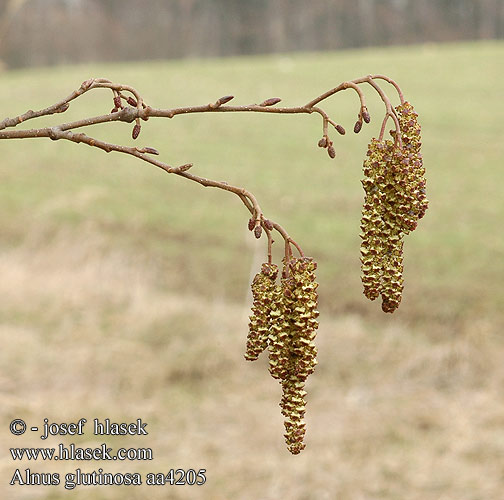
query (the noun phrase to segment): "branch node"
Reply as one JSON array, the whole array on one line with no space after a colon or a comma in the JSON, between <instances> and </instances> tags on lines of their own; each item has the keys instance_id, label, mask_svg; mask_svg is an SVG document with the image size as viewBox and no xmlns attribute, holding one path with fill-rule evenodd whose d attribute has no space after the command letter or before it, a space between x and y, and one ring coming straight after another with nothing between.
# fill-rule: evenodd
<instances>
[{"instance_id":1,"label":"branch node","mask_svg":"<svg viewBox=\"0 0 504 500\"><path fill-rule=\"evenodd\" d=\"M53 127L49 128L49 138L54 141L59 139L60 138L61 130L59 127Z\"/></svg>"},{"instance_id":2,"label":"branch node","mask_svg":"<svg viewBox=\"0 0 504 500\"><path fill-rule=\"evenodd\" d=\"M133 122L138 116L138 112L137 108L133 108L128 106L129 107L124 107L121 111L119 115L119 120L122 121L129 123Z\"/></svg>"},{"instance_id":3,"label":"branch node","mask_svg":"<svg viewBox=\"0 0 504 500\"><path fill-rule=\"evenodd\" d=\"M81 84L80 89L85 92L85 91L89 90L95 81L95 79L93 78L89 78L91 79L86 80Z\"/></svg>"},{"instance_id":4,"label":"branch node","mask_svg":"<svg viewBox=\"0 0 504 500\"><path fill-rule=\"evenodd\" d=\"M149 119L152 108L149 106L145 106L142 110L138 112L140 118L146 121Z\"/></svg>"},{"instance_id":5,"label":"branch node","mask_svg":"<svg viewBox=\"0 0 504 500\"><path fill-rule=\"evenodd\" d=\"M272 231L274 227L273 226L272 222L268 219L264 219L263 221L264 225L267 230Z\"/></svg>"}]
</instances>

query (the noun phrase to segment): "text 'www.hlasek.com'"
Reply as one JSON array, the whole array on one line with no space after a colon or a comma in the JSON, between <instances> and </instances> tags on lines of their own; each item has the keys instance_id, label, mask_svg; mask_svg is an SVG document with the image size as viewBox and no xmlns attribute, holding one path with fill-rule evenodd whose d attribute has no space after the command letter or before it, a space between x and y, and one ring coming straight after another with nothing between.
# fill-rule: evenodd
<instances>
[{"instance_id":1,"label":"text 'www.hlasek.com'","mask_svg":"<svg viewBox=\"0 0 504 500\"><path fill-rule=\"evenodd\" d=\"M54 447L10 447L10 455L14 462L28 462L29 466L15 468L10 481L10 486L62 486L69 491L81 486L202 486L206 481L206 469L200 468L173 468L163 471L144 472L118 471L107 471L105 466L90 470L86 467L78 468L69 472L49 472L37 470L31 466L32 462L42 463L49 462L81 461L86 463L92 461L130 462L137 461L153 461L153 449L149 447L112 447L103 442L96 446L82 446L83 439L76 437L77 443L59 443ZM146 428L148 424L139 419L131 423L116 423L107 418L102 421L96 418L90 423L83 417L76 422L66 423L51 422L45 417L42 427L34 426L29 427L23 419L14 419L10 424L10 431L13 436L21 436L27 432L35 432L42 441L55 436L81 436L93 434L95 440L102 435L114 438L122 436L145 436L149 434Z\"/></svg>"}]
</instances>

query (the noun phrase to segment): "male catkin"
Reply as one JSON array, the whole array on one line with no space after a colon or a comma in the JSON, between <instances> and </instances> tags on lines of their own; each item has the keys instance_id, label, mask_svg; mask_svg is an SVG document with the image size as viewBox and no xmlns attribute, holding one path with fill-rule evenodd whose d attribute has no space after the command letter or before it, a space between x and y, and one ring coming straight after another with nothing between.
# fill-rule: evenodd
<instances>
[{"instance_id":1,"label":"male catkin","mask_svg":"<svg viewBox=\"0 0 504 500\"><path fill-rule=\"evenodd\" d=\"M402 147L398 145L397 141L372 139L368 147L367 156L364 162L364 178L362 182L365 194L361 223L361 268L364 293L371 301L381 295L383 312L393 312L400 305L403 288L403 238L417 227L418 220L423 217L428 207L428 202L425 195L425 171L421 153L420 126L417 120L417 115L410 103L406 102L396 108L401 131ZM395 138L395 131L390 134Z\"/></svg>"},{"instance_id":2,"label":"male catkin","mask_svg":"<svg viewBox=\"0 0 504 500\"><path fill-rule=\"evenodd\" d=\"M305 427L304 417L306 403L304 386L306 379L314 370L317 363L316 358L317 351L313 341L318 327L317 290L318 285L315 279L316 264L310 257L292 258L285 263L280 284L274 284L278 269L271 264L263 264L261 271L254 280L252 286L254 301L247 344L246 359L254 361L267 346L269 353L269 370L272 377L280 381L283 393L280 404L285 420L285 438L289 452L296 454L306 447L304 443Z\"/></svg>"},{"instance_id":3,"label":"male catkin","mask_svg":"<svg viewBox=\"0 0 504 500\"><path fill-rule=\"evenodd\" d=\"M252 283L252 291L253 299L252 312L249 323L249 331L247 339L245 358L250 361L257 360L259 355L268 347L268 339L271 322L270 310L275 296L276 288L275 282L278 274L278 266L266 263L262 265L261 271L255 277Z\"/></svg>"}]
</instances>

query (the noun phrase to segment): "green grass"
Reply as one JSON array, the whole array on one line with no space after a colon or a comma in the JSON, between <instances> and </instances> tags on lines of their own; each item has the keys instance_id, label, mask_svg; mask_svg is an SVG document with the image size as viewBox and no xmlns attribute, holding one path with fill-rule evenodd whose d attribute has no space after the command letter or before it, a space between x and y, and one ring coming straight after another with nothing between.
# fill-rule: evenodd
<instances>
[{"instance_id":1,"label":"green grass","mask_svg":"<svg viewBox=\"0 0 504 500\"><path fill-rule=\"evenodd\" d=\"M319 117L234 114L181 116L144 122L138 145L157 147L163 160L175 165L193 161L196 174L243 186L255 193L267 217L280 222L319 264L321 315L318 368L309 385L308 449L294 460L283 449L277 385L268 376L264 360L252 365L242 362L251 265L263 241L257 243L246 229L248 213L235 195L201 187L126 156L44 139L0 142L0 340L5 347L0 354L2 425L19 416L36 421L47 415L56 420L102 417L133 419L143 416L152 423L152 442L158 461L140 467L142 471L207 466L212 476L204 492L176 491L173 498L298 498L460 499L497 498L503 488L502 391L504 346L499 336L504 324L504 262L502 168L504 127L499 107L502 92L504 43L478 43L213 60L79 66L0 73L0 118L51 104L91 77L105 77L135 86L150 105L164 108L206 103L230 92L241 105L279 95L285 105L300 105L338 83L370 73L384 73L397 80L421 117L430 209L405 244L405 293L399 310L391 317L361 294L358 225L363 194L359 180L367 142L378 133L383 111L381 101L366 89L372 121L359 135L333 136L338 154L334 161L316 146L322 129ZM76 101L65 115L29 122L30 127L107 112L112 106L109 92L97 91ZM326 103L331 115L351 131L357 111L356 95L342 92ZM98 137L131 145L131 125L115 124L94 129ZM94 498L118 498L124 491L100 489ZM7 478L14 464L4 459L0 471ZM14 445L10 436L1 435L3 449ZM62 498L59 491L42 491L49 498ZM152 498L166 497L166 490L155 490ZM143 492L131 490L131 498L143 498ZM39 446L26 437L26 446ZM84 489L75 498L88 498Z\"/></svg>"}]
</instances>

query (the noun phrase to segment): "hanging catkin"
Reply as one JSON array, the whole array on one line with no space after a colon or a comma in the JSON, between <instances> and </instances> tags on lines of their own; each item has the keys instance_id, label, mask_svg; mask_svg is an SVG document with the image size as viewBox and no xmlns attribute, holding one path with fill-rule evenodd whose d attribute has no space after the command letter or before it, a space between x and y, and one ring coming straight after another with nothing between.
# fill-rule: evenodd
<instances>
[{"instance_id":1,"label":"hanging catkin","mask_svg":"<svg viewBox=\"0 0 504 500\"><path fill-rule=\"evenodd\" d=\"M423 217L428 206L428 202L425 196L425 172L420 151L420 127L417 120L417 115L412 106L407 102L396 108L402 136L402 148L394 141L372 139L368 147L367 156L364 162L364 178L362 182L365 194L361 224L361 260L362 280L366 297L374 301L381 294L383 312L393 312L400 305L403 288L403 238L417 227L418 220Z\"/></svg>"},{"instance_id":2,"label":"hanging catkin","mask_svg":"<svg viewBox=\"0 0 504 500\"><path fill-rule=\"evenodd\" d=\"M281 383L283 393L280 404L285 420L285 439L290 452L297 455L304 447L305 424L304 419L306 402L304 398L306 394L304 387L307 377L314 371L316 364L316 348L313 341L318 327L317 290L318 285L315 279L316 264L310 257L292 258L284 266L280 285L274 283L279 269L268 264L263 264L261 272L255 277L252 286L254 302L247 345L246 359L254 361L267 346L269 354L269 370L271 375Z\"/></svg>"}]
</instances>

